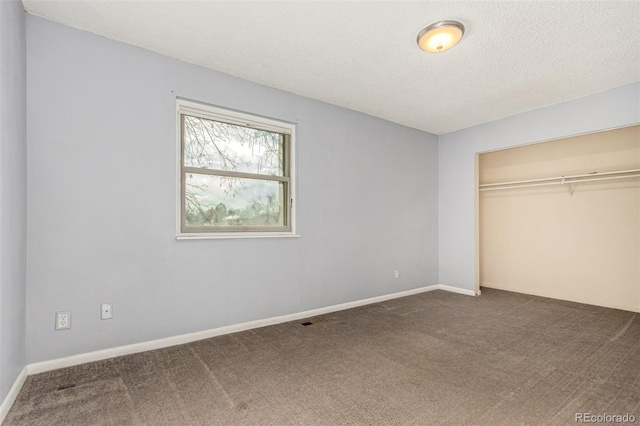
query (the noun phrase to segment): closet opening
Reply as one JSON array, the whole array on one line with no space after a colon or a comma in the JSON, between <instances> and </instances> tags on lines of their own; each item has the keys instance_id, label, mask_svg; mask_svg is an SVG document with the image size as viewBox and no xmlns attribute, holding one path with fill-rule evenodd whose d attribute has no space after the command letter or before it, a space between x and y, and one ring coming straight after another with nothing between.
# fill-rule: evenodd
<instances>
[{"instance_id":1,"label":"closet opening","mask_svg":"<svg viewBox=\"0 0 640 426\"><path fill-rule=\"evenodd\" d=\"M640 125L627 127L479 154L476 158L477 187L476 192L476 292L483 287L499 289L589 304L640 312Z\"/></svg>"}]
</instances>

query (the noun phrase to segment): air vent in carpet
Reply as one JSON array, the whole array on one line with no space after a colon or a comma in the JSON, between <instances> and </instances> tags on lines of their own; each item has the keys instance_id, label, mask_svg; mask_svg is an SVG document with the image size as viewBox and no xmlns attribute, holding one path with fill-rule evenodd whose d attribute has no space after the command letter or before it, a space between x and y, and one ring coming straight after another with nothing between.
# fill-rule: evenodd
<instances>
[{"instance_id":1,"label":"air vent in carpet","mask_svg":"<svg viewBox=\"0 0 640 426\"><path fill-rule=\"evenodd\" d=\"M59 391L68 389L72 388L76 386L76 384L71 384L67 385L60 386L55 390Z\"/></svg>"}]
</instances>

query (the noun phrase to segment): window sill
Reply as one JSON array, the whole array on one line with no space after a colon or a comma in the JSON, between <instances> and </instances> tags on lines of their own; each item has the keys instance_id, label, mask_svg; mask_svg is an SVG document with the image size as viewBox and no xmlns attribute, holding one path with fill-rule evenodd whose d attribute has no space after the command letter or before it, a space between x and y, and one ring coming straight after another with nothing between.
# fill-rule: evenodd
<instances>
[{"instance_id":1,"label":"window sill","mask_svg":"<svg viewBox=\"0 0 640 426\"><path fill-rule=\"evenodd\" d=\"M209 233L203 234L179 234L176 236L176 240L197 240L220 239L245 239L268 238L300 238L300 234L284 233L214 233Z\"/></svg>"}]
</instances>

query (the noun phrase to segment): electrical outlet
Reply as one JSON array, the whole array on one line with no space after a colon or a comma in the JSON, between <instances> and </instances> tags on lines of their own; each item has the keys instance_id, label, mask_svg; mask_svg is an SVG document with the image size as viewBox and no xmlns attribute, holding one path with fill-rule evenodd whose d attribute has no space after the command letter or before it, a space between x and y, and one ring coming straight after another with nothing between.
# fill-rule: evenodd
<instances>
[{"instance_id":1,"label":"electrical outlet","mask_svg":"<svg viewBox=\"0 0 640 426\"><path fill-rule=\"evenodd\" d=\"M71 325L71 311L64 311L60 312L56 312L56 317L55 330L59 330L70 329Z\"/></svg>"},{"instance_id":2,"label":"electrical outlet","mask_svg":"<svg viewBox=\"0 0 640 426\"><path fill-rule=\"evenodd\" d=\"M102 320L111 319L113 316L112 308L112 304L110 303L104 303L102 304L101 305L101 318Z\"/></svg>"},{"instance_id":3,"label":"electrical outlet","mask_svg":"<svg viewBox=\"0 0 640 426\"><path fill-rule=\"evenodd\" d=\"M400 278L400 272L399 270L395 270L394 273L394 278L396 279Z\"/></svg>"}]
</instances>

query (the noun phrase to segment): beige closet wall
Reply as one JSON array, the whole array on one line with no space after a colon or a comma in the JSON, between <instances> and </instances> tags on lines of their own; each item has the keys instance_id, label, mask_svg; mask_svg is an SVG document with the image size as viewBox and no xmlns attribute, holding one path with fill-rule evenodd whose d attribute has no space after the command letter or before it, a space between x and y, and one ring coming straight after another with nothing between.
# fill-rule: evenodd
<instances>
[{"instance_id":1,"label":"beige closet wall","mask_svg":"<svg viewBox=\"0 0 640 426\"><path fill-rule=\"evenodd\" d=\"M563 185L480 192L480 282L482 286L635 311L640 311L640 178L578 183L572 196ZM607 171L640 169L640 125L489 153L480 155L479 172L480 184Z\"/></svg>"}]
</instances>

